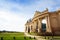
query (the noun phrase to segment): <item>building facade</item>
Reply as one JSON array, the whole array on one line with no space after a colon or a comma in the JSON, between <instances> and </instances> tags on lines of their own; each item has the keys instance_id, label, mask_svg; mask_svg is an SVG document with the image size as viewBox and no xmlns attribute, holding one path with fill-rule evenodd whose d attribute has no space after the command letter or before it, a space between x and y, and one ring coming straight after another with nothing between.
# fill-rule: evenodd
<instances>
[{"instance_id":1,"label":"building facade","mask_svg":"<svg viewBox=\"0 0 60 40\"><path fill-rule=\"evenodd\" d=\"M32 19L28 20L25 25L25 32L29 33L34 32L41 34L41 32L44 36L45 35L48 33L48 35L52 34L50 35L60 35L60 10L55 11L53 12L49 12L47 8L46 10L45 10L42 12L36 11L35 14ZM46 23L43 23L44 22ZM49 34L49 33L50 33L51 34Z\"/></svg>"}]
</instances>

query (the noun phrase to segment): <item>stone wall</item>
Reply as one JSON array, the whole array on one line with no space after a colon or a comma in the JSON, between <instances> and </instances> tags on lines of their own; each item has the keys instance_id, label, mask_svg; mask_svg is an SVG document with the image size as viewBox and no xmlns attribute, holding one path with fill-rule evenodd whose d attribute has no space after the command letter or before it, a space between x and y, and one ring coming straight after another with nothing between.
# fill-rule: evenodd
<instances>
[{"instance_id":1,"label":"stone wall","mask_svg":"<svg viewBox=\"0 0 60 40\"><path fill-rule=\"evenodd\" d=\"M25 29L25 32L29 32L27 31L29 30L30 34L31 32L44 33L42 34L47 33L45 34L49 33L54 34L58 35L60 32L60 11L50 12L47 11L49 10L46 10L42 12L36 11L34 16L31 21L25 24L26 27L31 29L26 29L28 30ZM42 32L42 20L45 19L46 19L46 31L44 32ZM39 15L39 13L40 13L40 14ZM51 34L49 34L49 35L50 35Z\"/></svg>"}]
</instances>

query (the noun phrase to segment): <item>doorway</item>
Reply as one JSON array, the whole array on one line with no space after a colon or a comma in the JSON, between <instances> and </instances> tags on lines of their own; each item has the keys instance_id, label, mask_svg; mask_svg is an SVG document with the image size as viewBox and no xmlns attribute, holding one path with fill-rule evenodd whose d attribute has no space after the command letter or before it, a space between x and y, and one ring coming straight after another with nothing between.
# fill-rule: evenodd
<instances>
[{"instance_id":1,"label":"doorway","mask_svg":"<svg viewBox=\"0 0 60 40\"><path fill-rule=\"evenodd\" d=\"M28 33L30 33L30 27L28 27Z\"/></svg>"},{"instance_id":2,"label":"doorway","mask_svg":"<svg viewBox=\"0 0 60 40\"><path fill-rule=\"evenodd\" d=\"M42 22L42 32L46 32L46 19L43 19Z\"/></svg>"}]
</instances>

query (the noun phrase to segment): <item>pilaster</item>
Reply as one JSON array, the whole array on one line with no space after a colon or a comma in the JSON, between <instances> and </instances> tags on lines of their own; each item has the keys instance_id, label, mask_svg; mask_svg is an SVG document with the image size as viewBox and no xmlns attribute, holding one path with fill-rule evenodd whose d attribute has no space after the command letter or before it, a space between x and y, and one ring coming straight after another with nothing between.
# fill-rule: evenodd
<instances>
[{"instance_id":1,"label":"pilaster","mask_svg":"<svg viewBox=\"0 0 60 40\"><path fill-rule=\"evenodd\" d=\"M42 19L38 19L38 32L41 32L41 29Z\"/></svg>"},{"instance_id":2,"label":"pilaster","mask_svg":"<svg viewBox=\"0 0 60 40\"><path fill-rule=\"evenodd\" d=\"M49 17L48 15L46 18L45 16L46 22L46 32L51 32L51 29Z\"/></svg>"}]
</instances>

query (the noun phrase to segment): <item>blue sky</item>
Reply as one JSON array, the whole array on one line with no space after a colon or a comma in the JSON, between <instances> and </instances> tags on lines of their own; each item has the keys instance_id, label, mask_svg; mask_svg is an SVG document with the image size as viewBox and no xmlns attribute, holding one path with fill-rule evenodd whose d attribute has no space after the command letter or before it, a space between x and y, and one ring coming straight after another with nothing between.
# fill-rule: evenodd
<instances>
[{"instance_id":1,"label":"blue sky","mask_svg":"<svg viewBox=\"0 0 60 40\"><path fill-rule=\"evenodd\" d=\"M50 11L55 11L60 8L60 0L0 0L0 30L4 30L15 31L24 31L25 27L25 24L28 19L32 18L36 10L37 11L44 11L47 7L49 10Z\"/></svg>"}]
</instances>

